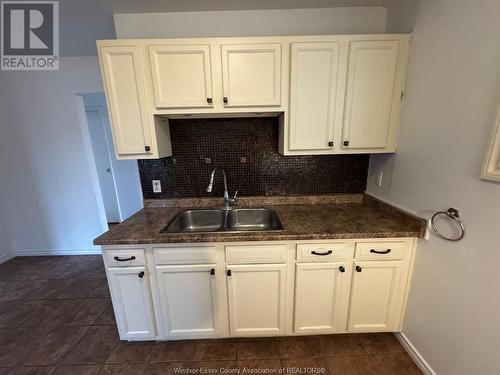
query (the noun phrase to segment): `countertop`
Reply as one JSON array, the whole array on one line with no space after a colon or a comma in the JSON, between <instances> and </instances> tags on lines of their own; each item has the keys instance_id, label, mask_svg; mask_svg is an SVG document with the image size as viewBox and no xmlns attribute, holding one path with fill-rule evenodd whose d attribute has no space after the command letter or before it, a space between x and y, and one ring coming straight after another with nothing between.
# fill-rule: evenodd
<instances>
[{"instance_id":1,"label":"countertop","mask_svg":"<svg viewBox=\"0 0 500 375\"><path fill-rule=\"evenodd\" d=\"M149 244L191 242L269 241L282 240L301 240L406 237L422 237L425 232L425 220L404 212L366 195L351 196L340 198L334 196L328 197L309 197L302 199L290 199L282 198L262 200L247 198L241 200L240 207L253 206L268 207L275 210L284 228L282 231L244 232L231 233L227 232L161 234L160 230L164 227L180 212L188 208L203 207L212 202L193 199L181 203L177 200L166 204L157 204L146 202L146 207L123 222L115 226L94 240L95 245ZM173 204L179 206L165 207Z\"/></svg>"}]
</instances>

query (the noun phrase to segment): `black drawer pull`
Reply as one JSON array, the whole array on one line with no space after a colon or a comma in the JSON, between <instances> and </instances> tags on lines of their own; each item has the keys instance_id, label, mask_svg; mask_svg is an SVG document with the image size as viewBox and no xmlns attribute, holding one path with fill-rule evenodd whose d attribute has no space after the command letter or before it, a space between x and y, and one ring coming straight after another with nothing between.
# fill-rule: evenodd
<instances>
[{"instance_id":1,"label":"black drawer pull","mask_svg":"<svg viewBox=\"0 0 500 375\"><path fill-rule=\"evenodd\" d=\"M311 253L312 255L325 256L332 254L334 252L331 250L327 250L329 251L323 252L311 251Z\"/></svg>"},{"instance_id":2,"label":"black drawer pull","mask_svg":"<svg viewBox=\"0 0 500 375\"><path fill-rule=\"evenodd\" d=\"M357 272L362 272L362 267L361 266L357 266L355 267L356 271Z\"/></svg>"},{"instance_id":3,"label":"black drawer pull","mask_svg":"<svg viewBox=\"0 0 500 375\"><path fill-rule=\"evenodd\" d=\"M138 276L139 278L143 278L145 274L144 270L143 272L142 270L141 272L139 272Z\"/></svg>"},{"instance_id":4,"label":"black drawer pull","mask_svg":"<svg viewBox=\"0 0 500 375\"><path fill-rule=\"evenodd\" d=\"M213 267L210 271L210 275L215 275L215 270Z\"/></svg>"},{"instance_id":5,"label":"black drawer pull","mask_svg":"<svg viewBox=\"0 0 500 375\"><path fill-rule=\"evenodd\" d=\"M389 249L382 251L378 251L374 249L370 249L370 253L381 254L387 254L391 253L391 249Z\"/></svg>"},{"instance_id":6,"label":"black drawer pull","mask_svg":"<svg viewBox=\"0 0 500 375\"><path fill-rule=\"evenodd\" d=\"M226 272L227 276L232 276L232 274L231 270L227 270L227 274Z\"/></svg>"},{"instance_id":7,"label":"black drawer pull","mask_svg":"<svg viewBox=\"0 0 500 375\"><path fill-rule=\"evenodd\" d=\"M115 256L114 259L115 261L122 262L131 261L136 259L135 255L128 258L120 258L117 256Z\"/></svg>"},{"instance_id":8,"label":"black drawer pull","mask_svg":"<svg viewBox=\"0 0 500 375\"><path fill-rule=\"evenodd\" d=\"M345 267L343 266L339 266L339 271L342 273L346 272L345 271Z\"/></svg>"},{"instance_id":9,"label":"black drawer pull","mask_svg":"<svg viewBox=\"0 0 500 375\"><path fill-rule=\"evenodd\" d=\"M223 97L223 102L224 104L228 104L228 97L223 96L225 97Z\"/></svg>"},{"instance_id":10,"label":"black drawer pull","mask_svg":"<svg viewBox=\"0 0 500 375\"><path fill-rule=\"evenodd\" d=\"M212 104L213 101L211 97L207 97L207 99L206 99L208 104Z\"/></svg>"}]
</instances>

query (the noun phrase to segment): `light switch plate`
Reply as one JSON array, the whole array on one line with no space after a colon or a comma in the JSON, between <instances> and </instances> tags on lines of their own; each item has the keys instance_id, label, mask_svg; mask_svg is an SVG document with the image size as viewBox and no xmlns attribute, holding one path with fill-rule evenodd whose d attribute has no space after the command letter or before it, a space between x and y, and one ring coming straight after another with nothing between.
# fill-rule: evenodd
<instances>
[{"instance_id":1,"label":"light switch plate","mask_svg":"<svg viewBox=\"0 0 500 375\"><path fill-rule=\"evenodd\" d=\"M156 193L160 193L162 192L161 185L161 181L159 180L152 180L153 192Z\"/></svg>"}]
</instances>

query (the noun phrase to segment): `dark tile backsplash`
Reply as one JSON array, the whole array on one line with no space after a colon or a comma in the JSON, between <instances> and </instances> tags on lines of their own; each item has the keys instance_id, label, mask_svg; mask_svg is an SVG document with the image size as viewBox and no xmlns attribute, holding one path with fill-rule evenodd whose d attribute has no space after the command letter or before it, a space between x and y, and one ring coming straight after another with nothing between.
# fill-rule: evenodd
<instances>
[{"instance_id":1,"label":"dark tile backsplash","mask_svg":"<svg viewBox=\"0 0 500 375\"><path fill-rule=\"evenodd\" d=\"M192 119L170 120L170 129L172 148L174 156L157 160L138 160L144 198L194 197L215 195L222 196L223 190L222 177L220 173L216 176L212 194L206 191L212 169L216 166L226 170L230 195L237 189L240 195L289 195L351 193L361 193L365 190L369 163L369 155L329 155L307 156L283 156L278 153L278 139L279 127L277 118L233 118L229 119ZM152 179L161 179L162 193L152 193Z\"/></svg>"}]
</instances>

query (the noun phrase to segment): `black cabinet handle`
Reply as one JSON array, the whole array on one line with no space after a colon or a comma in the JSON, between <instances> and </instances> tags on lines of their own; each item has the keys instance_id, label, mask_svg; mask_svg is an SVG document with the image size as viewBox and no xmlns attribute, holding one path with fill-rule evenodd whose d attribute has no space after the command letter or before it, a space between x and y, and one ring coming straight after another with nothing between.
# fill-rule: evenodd
<instances>
[{"instance_id":1,"label":"black cabinet handle","mask_svg":"<svg viewBox=\"0 0 500 375\"><path fill-rule=\"evenodd\" d=\"M143 272L142 270L141 272L139 272L138 276L139 278L143 278L145 274L144 270Z\"/></svg>"},{"instance_id":2,"label":"black cabinet handle","mask_svg":"<svg viewBox=\"0 0 500 375\"><path fill-rule=\"evenodd\" d=\"M215 275L215 270L213 267L210 271L210 275Z\"/></svg>"},{"instance_id":3,"label":"black cabinet handle","mask_svg":"<svg viewBox=\"0 0 500 375\"><path fill-rule=\"evenodd\" d=\"M378 251L374 249L370 249L370 253L381 254L387 254L391 253L391 249L387 249L382 251Z\"/></svg>"},{"instance_id":4,"label":"black cabinet handle","mask_svg":"<svg viewBox=\"0 0 500 375\"><path fill-rule=\"evenodd\" d=\"M224 104L228 104L228 97L224 96L223 98L223 102Z\"/></svg>"},{"instance_id":5,"label":"black cabinet handle","mask_svg":"<svg viewBox=\"0 0 500 375\"><path fill-rule=\"evenodd\" d=\"M212 98L208 97L207 96L207 100L206 98L208 104L212 104Z\"/></svg>"},{"instance_id":6,"label":"black cabinet handle","mask_svg":"<svg viewBox=\"0 0 500 375\"><path fill-rule=\"evenodd\" d=\"M356 272L362 272L362 267L360 266L356 266L355 270L356 268Z\"/></svg>"},{"instance_id":7,"label":"black cabinet handle","mask_svg":"<svg viewBox=\"0 0 500 375\"><path fill-rule=\"evenodd\" d=\"M345 146L349 146L349 141L344 141L343 144Z\"/></svg>"},{"instance_id":8,"label":"black cabinet handle","mask_svg":"<svg viewBox=\"0 0 500 375\"><path fill-rule=\"evenodd\" d=\"M345 267L343 266L339 266L339 271L342 273L346 272L345 271Z\"/></svg>"},{"instance_id":9,"label":"black cabinet handle","mask_svg":"<svg viewBox=\"0 0 500 375\"><path fill-rule=\"evenodd\" d=\"M122 262L131 261L136 259L135 255L128 258L120 258L117 256L115 256L114 259L115 261Z\"/></svg>"},{"instance_id":10,"label":"black cabinet handle","mask_svg":"<svg viewBox=\"0 0 500 375\"><path fill-rule=\"evenodd\" d=\"M329 251L323 252L311 251L311 253L312 255L325 256L332 254L334 252L331 250L327 250Z\"/></svg>"},{"instance_id":11,"label":"black cabinet handle","mask_svg":"<svg viewBox=\"0 0 500 375\"><path fill-rule=\"evenodd\" d=\"M331 140L329 143L328 141L328 146L331 147L333 147L333 143Z\"/></svg>"},{"instance_id":12,"label":"black cabinet handle","mask_svg":"<svg viewBox=\"0 0 500 375\"><path fill-rule=\"evenodd\" d=\"M148 152L150 151L150 146L145 146L145 151Z\"/></svg>"},{"instance_id":13,"label":"black cabinet handle","mask_svg":"<svg viewBox=\"0 0 500 375\"><path fill-rule=\"evenodd\" d=\"M227 276L232 276L232 274L231 270L227 270L227 274L226 272Z\"/></svg>"}]
</instances>

